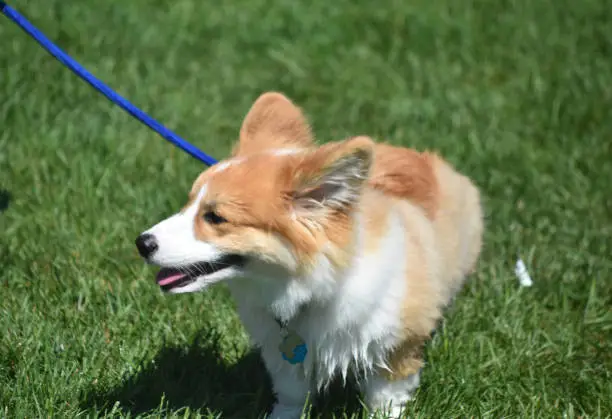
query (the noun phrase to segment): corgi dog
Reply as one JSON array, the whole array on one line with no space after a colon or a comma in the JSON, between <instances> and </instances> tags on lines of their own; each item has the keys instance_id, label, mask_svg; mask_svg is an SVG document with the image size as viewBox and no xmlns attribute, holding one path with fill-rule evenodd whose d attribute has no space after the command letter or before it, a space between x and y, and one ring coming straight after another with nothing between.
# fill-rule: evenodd
<instances>
[{"instance_id":1,"label":"corgi dog","mask_svg":"<svg viewBox=\"0 0 612 419\"><path fill-rule=\"evenodd\" d=\"M259 96L247 114L231 157L203 171L193 184L186 204L180 211L143 232L135 243L144 260L160 267L156 282L164 292L175 294L201 291L213 284L225 282L235 300L241 321L260 352L272 381L277 401L270 414L274 418L300 418L308 395L325 389L335 376L355 381L370 412L381 411L398 418L418 386L423 359L423 347L452 299L476 264L481 250L483 219L478 188L438 155L379 143L363 136L317 145L303 111L281 93L269 92Z\"/></svg>"}]
</instances>

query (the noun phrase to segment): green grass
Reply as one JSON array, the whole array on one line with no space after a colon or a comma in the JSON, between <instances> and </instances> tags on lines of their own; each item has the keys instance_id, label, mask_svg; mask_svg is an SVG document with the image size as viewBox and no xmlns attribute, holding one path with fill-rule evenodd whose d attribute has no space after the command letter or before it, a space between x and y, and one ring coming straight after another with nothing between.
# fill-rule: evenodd
<instances>
[{"instance_id":1,"label":"green grass","mask_svg":"<svg viewBox=\"0 0 612 419\"><path fill-rule=\"evenodd\" d=\"M486 244L480 266L448 314L442 330L428 347L423 382L409 413L416 417L611 417L612 405L612 11L607 0L513 0L487 1L427 0L375 2L312 0L307 2L250 0L236 2L143 0L91 2L72 0L13 0L13 5L95 74L164 123L214 156L226 156L251 102L264 90L282 90L307 110L320 142L365 133L393 143L438 150L482 188L487 216ZM248 352L247 338L224 286L198 295L163 297L152 279L154 271L139 260L132 241L139 232L183 206L189 186L203 166L148 130L78 79L5 18L0 22L0 417L140 416L258 417L273 403L266 375L257 355ZM321 400L315 414L362 415L355 392L339 390ZM536 284L521 290L513 272L517 252L527 263Z\"/></svg>"}]
</instances>

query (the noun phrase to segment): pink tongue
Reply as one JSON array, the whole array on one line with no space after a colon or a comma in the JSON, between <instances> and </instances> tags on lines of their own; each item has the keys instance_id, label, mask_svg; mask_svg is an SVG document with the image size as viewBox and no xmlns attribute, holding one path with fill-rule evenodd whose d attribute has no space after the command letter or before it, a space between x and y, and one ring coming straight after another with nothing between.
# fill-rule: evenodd
<instances>
[{"instance_id":1,"label":"pink tongue","mask_svg":"<svg viewBox=\"0 0 612 419\"><path fill-rule=\"evenodd\" d=\"M157 281L158 285L163 286L170 284L179 280L185 277L186 275L187 274L179 273L174 273L176 274L172 274L169 276L165 277L161 275L158 275Z\"/></svg>"}]
</instances>

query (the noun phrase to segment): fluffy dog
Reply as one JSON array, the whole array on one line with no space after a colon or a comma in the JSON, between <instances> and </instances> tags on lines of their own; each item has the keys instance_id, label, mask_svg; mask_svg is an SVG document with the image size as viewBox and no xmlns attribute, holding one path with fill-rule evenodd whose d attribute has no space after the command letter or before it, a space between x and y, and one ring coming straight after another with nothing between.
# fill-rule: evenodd
<instances>
[{"instance_id":1,"label":"fluffy dog","mask_svg":"<svg viewBox=\"0 0 612 419\"><path fill-rule=\"evenodd\" d=\"M271 415L275 418L299 418L309 392L324 389L336 375L355 378L372 413L380 408L397 417L419 384L423 346L468 273L474 268L480 253L483 227L479 190L438 155L377 143L363 136L317 146L302 111L281 93L265 93L256 100L244 121L231 157L204 171L194 182L186 205L179 212L142 233L136 241L140 254L149 262L161 267L156 281L166 293L200 292L210 285L224 280L236 300L241 320L261 354L270 375L277 399Z\"/></svg>"}]
</instances>

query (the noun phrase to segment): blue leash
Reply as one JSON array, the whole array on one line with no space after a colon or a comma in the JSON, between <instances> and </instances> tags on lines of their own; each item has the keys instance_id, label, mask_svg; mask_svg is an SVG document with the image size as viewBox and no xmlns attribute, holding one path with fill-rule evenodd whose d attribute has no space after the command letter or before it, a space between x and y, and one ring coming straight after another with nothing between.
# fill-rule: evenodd
<instances>
[{"instance_id":1,"label":"blue leash","mask_svg":"<svg viewBox=\"0 0 612 419\"><path fill-rule=\"evenodd\" d=\"M155 120L124 98L115 92L89 72L52 42L41 32L26 19L15 10L0 0L0 11L34 39L45 49L58 60L114 103L118 105L133 116L163 137L195 158L201 161L208 166L214 165L217 161L194 146Z\"/></svg>"}]
</instances>

